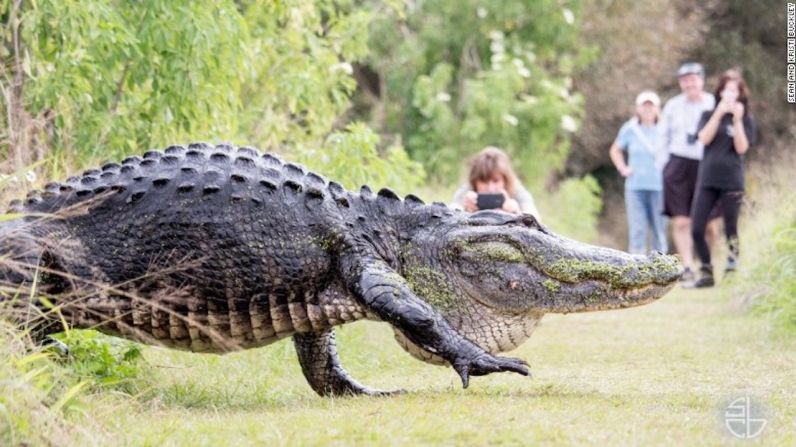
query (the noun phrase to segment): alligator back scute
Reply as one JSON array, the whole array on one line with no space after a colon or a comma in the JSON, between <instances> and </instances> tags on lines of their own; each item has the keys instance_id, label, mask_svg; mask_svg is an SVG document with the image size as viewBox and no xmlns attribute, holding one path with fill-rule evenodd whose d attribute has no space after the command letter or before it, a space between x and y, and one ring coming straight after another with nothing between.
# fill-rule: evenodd
<instances>
[{"instance_id":1,"label":"alligator back scute","mask_svg":"<svg viewBox=\"0 0 796 447\"><path fill-rule=\"evenodd\" d=\"M64 183L49 182L42 191L31 191L24 201L17 200L10 202L7 212L24 212L51 213L83 202L87 202L101 194L121 195L124 202L131 204L139 203L149 194L166 194L212 196L224 195L233 202L248 197L255 201L257 196L263 193L268 194L280 187L294 193L306 193L310 202L324 198L328 183L322 176L306 171L298 165L283 162L280 158L272 154L262 154L252 147L237 147L227 144L212 145L200 142L186 146L172 145L162 151L152 150L146 152L141 156L129 156L120 163L105 163L100 169L87 169L79 176L71 176Z\"/></svg>"}]
</instances>

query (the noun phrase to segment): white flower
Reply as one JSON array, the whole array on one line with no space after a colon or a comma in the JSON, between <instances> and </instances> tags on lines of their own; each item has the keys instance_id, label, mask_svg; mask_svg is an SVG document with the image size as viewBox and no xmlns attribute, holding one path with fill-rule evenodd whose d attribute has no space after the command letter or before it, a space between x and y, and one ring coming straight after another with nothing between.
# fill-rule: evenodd
<instances>
[{"instance_id":1,"label":"white flower","mask_svg":"<svg viewBox=\"0 0 796 447\"><path fill-rule=\"evenodd\" d=\"M536 59L536 54L531 51L527 51L526 53L525 51L525 56L529 63L533 64L534 63Z\"/></svg>"},{"instance_id":2,"label":"white flower","mask_svg":"<svg viewBox=\"0 0 796 447\"><path fill-rule=\"evenodd\" d=\"M488 12L485 8L481 7L479 7L476 12L478 17L482 19L487 17L488 13Z\"/></svg>"},{"instance_id":3,"label":"white flower","mask_svg":"<svg viewBox=\"0 0 796 447\"><path fill-rule=\"evenodd\" d=\"M28 182L33 183L36 179L36 175L35 171L31 170L30 170L26 172L25 176Z\"/></svg>"},{"instance_id":4,"label":"white flower","mask_svg":"<svg viewBox=\"0 0 796 447\"><path fill-rule=\"evenodd\" d=\"M497 53L492 55L490 59L492 64L497 64L502 63L505 59L505 54L503 53Z\"/></svg>"},{"instance_id":5,"label":"white flower","mask_svg":"<svg viewBox=\"0 0 796 447\"><path fill-rule=\"evenodd\" d=\"M525 67L519 67L517 70L518 73L521 77L528 78L531 76L531 72Z\"/></svg>"},{"instance_id":6,"label":"white flower","mask_svg":"<svg viewBox=\"0 0 796 447\"><path fill-rule=\"evenodd\" d=\"M574 14L570 9L566 8L565 7L562 11L564 18L565 22L570 25L574 24L575 18Z\"/></svg>"},{"instance_id":7,"label":"white flower","mask_svg":"<svg viewBox=\"0 0 796 447\"><path fill-rule=\"evenodd\" d=\"M350 76L353 72L353 68L351 64L347 62L340 62L342 63L334 64L330 67L330 71L334 73L335 72L341 71Z\"/></svg>"},{"instance_id":8,"label":"white flower","mask_svg":"<svg viewBox=\"0 0 796 447\"><path fill-rule=\"evenodd\" d=\"M509 114L504 114L502 118L506 122L510 125L516 127L518 124L518 119L516 116Z\"/></svg>"},{"instance_id":9,"label":"white flower","mask_svg":"<svg viewBox=\"0 0 796 447\"><path fill-rule=\"evenodd\" d=\"M504 36L504 34L500 31L494 30L489 32L489 39L494 40L503 40Z\"/></svg>"},{"instance_id":10,"label":"white flower","mask_svg":"<svg viewBox=\"0 0 796 447\"><path fill-rule=\"evenodd\" d=\"M442 102L449 102L451 99L451 95L446 92L439 92L435 97L437 101Z\"/></svg>"},{"instance_id":11,"label":"white flower","mask_svg":"<svg viewBox=\"0 0 796 447\"><path fill-rule=\"evenodd\" d=\"M505 52L505 47L502 41L500 41L494 40L490 45L490 50L495 54L501 54Z\"/></svg>"},{"instance_id":12,"label":"white flower","mask_svg":"<svg viewBox=\"0 0 796 447\"><path fill-rule=\"evenodd\" d=\"M289 13L292 24L296 29L301 29L304 21L302 11L298 8L294 8L296 7L290 9Z\"/></svg>"},{"instance_id":13,"label":"white flower","mask_svg":"<svg viewBox=\"0 0 796 447\"><path fill-rule=\"evenodd\" d=\"M561 118L561 128L568 132L575 132L578 126L576 120L572 116L564 114Z\"/></svg>"},{"instance_id":14,"label":"white flower","mask_svg":"<svg viewBox=\"0 0 796 447\"><path fill-rule=\"evenodd\" d=\"M531 105L538 103L538 98L534 96L526 94L524 94L520 96L522 100Z\"/></svg>"}]
</instances>

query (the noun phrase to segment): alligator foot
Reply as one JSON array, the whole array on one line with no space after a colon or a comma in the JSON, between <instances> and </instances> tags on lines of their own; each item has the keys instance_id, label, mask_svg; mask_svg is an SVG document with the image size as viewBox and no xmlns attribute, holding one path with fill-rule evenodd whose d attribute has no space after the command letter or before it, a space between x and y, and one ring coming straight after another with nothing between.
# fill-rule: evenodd
<instances>
[{"instance_id":1,"label":"alligator foot","mask_svg":"<svg viewBox=\"0 0 796 447\"><path fill-rule=\"evenodd\" d=\"M477 355L473 358L464 358L454 363L453 367L462 379L463 388L467 388L469 384L469 377L485 375L495 372L515 372L525 376L530 376L529 365L524 360L515 358L499 357L494 356L485 352Z\"/></svg>"},{"instance_id":2,"label":"alligator foot","mask_svg":"<svg viewBox=\"0 0 796 447\"><path fill-rule=\"evenodd\" d=\"M350 376L341 365L337 352L333 328L318 332L295 334L293 338L303 373L313 390L322 396L344 396L348 395L387 396L404 393L403 390L384 391L369 388L359 383Z\"/></svg>"},{"instance_id":3,"label":"alligator foot","mask_svg":"<svg viewBox=\"0 0 796 447\"><path fill-rule=\"evenodd\" d=\"M67 357L69 354L69 350L68 346L64 343L50 336L45 336L41 341L40 345L44 350L53 351L61 357Z\"/></svg>"}]
</instances>

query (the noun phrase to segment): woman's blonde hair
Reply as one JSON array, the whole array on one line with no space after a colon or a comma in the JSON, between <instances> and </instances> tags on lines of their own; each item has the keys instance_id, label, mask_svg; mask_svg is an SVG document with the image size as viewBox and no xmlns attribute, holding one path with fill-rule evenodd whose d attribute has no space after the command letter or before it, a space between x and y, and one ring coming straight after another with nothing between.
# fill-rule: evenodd
<instances>
[{"instance_id":1,"label":"woman's blonde hair","mask_svg":"<svg viewBox=\"0 0 796 447\"><path fill-rule=\"evenodd\" d=\"M510 159L504 151L496 147L488 146L483 149L470 160L470 168L468 181L472 190L476 191L476 182L480 181L487 182L493 178L496 173L502 175L504 179L506 190L510 196L515 197L518 180L512 168Z\"/></svg>"}]
</instances>

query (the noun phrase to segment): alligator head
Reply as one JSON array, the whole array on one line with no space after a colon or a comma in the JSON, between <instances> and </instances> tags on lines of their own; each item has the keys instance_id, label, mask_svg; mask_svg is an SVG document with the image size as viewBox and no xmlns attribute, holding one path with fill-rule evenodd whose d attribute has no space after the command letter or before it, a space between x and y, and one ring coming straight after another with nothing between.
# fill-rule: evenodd
<instances>
[{"instance_id":1,"label":"alligator head","mask_svg":"<svg viewBox=\"0 0 796 447\"><path fill-rule=\"evenodd\" d=\"M527 338L539 319L546 313L563 313L617 309L642 305L658 299L671 289L682 273L682 266L675 257L656 253L648 255L632 255L621 251L585 244L555 234L540 225L532 215L513 215L501 212L483 211L471 214L458 213L448 216L439 223L416 232L404 248L401 261L403 273L416 292L441 312L462 333L492 352L512 349ZM414 355L426 361L441 360L422 352L399 336L399 342Z\"/></svg>"}]
</instances>

